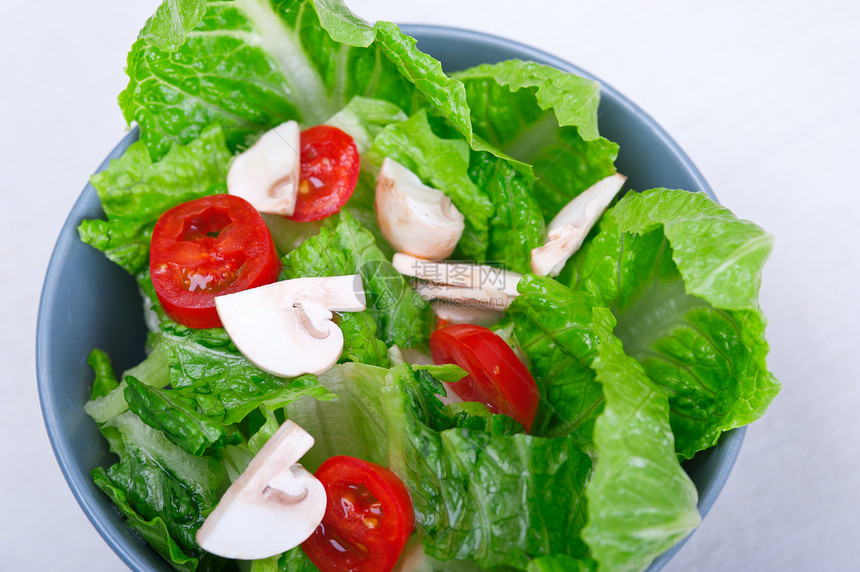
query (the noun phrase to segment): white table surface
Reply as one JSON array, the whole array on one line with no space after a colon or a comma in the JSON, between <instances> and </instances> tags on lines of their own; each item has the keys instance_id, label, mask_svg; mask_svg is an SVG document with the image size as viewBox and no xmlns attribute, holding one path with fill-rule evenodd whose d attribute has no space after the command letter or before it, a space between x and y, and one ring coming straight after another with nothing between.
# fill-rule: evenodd
<instances>
[{"instance_id":1,"label":"white table surface","mask_svg":"<svg viewBox=\"0 0 860 572\"><path fill-rule=\"evenodd\" d=\"M785 385L766 416L751 427L732 476L709 516L666 570L751 571L860 570L860 380L855 372L860 341L855 324L860 312L858 245L860 185L854 172L860 150L860 5L853 0L736 0L500 1L436 0L432 2L353 0L349 5L365 19L452 25L486 31L528 43L575 63L614 86L652 115L691 156L724 204L741 216L756 221L776 236L776 248L766 270L761 303L769 318L770 367ZM157 0L58 2L33 0L5 4L0 19L0 185L4 214L0 223L2 258L0 452L0 570L123 570L124 566L92 528L68 490L48 444L38 404L34 360L35 319L42 280L58 231L89 175L126 130L114 98L125 85L125 54Z\"/></svg>"}]
</instances>

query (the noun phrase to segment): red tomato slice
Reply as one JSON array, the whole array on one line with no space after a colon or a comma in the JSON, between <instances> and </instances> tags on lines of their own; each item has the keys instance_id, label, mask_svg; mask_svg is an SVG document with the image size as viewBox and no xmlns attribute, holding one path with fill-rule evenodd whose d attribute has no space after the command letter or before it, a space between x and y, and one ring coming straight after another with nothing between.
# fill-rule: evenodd
<instances>
[{"instance_id":1,"label":"red tomato slice","mask_svg":"<svg viewBox=\"0 0 860 572\"><path fill-rule=\"evenodd\" d=\"M433 360L437 365L452 363L464 368L469 374L461 380L448 386L465 401L476 401L486 404L491 411L511 416L529 432L538 407L539 396L536 384L529 371L503 339L485 327L469 324L458 324L435 330L430 337L430 347Z\"/></svg>"},{"instance_id":2,"label":"red tomato slice","mask_svg":"<svg viewBox=\"0 0 860 572\"><path fill-rule=\"evenodd\" d=\"M349 456L336 456L325 461L314 475L323 483L327 494L327 507L322 522L302 546L309 559L323 572L389 572L395 565L414 527L414 511L408 491L400 479L390 470L379 465Z\"/></svg>"},{"instance_id":3,"label":"red tomato slice","mask_svg":"<svg viewBox=\"0 0 860 572\"><path fill-rule=\"evenodd\" d=\"M159 300L167 313L173 320L191 328L208 328L221 326L214 303L215 296L240 291L274 282L280 273L280 263L272 238L260 214L245 200L232 195L218 194L186 202L167 211L157 221L151 238L150 267L152 282Z\"/></svg>"},{"instance_id":4,"label":"red tomato slice","mask_svg":"<svg viewBox=\"0 0 860 572\"><path fill-rule=\"evenodd\" d=\"M336 127L325 125L320 125L301 132L300 149L300 174L299 189L294 214L288 219L299 222L317 221L338 212L351 196L358 181L360 162L359 153L352 137Z\"/></svg>"}]
</instances>

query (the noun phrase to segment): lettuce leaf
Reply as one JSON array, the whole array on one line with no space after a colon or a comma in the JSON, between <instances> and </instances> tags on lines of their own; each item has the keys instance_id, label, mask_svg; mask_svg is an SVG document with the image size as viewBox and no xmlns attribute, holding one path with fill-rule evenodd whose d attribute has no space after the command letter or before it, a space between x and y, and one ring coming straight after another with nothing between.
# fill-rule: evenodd
<instances>
[{"instance_id":1,"label":"lettuce leaf","mask_svg":"<svg viewBox=\"0 0 860 572\"><path fill-rule=\"evenodd\" d=\"M586 293L574 291L549 278L527 275L517 284L520 295L515 298L509 310L514 326L515 337L527 358L541 396L541 401L532 429L532 433L554 437L571 435L582 449L590 451L593 447L593 425L603 406L603 394L591 366L598 353L599 337L594 329L593 309L598 305L597 299Z\"/></svg>"},{"instance_id":2,"label":"lettuce leaf","mask_svg":"<svg viewBox=\"0 0 860 572\"><path fill-rule=\"evenodd\" d=\"M174 538L168 528L164 518L157 516L148 519L140 514L148 511L144 504L139 513L132 504L122 485L116 485L109 475L109 471L97 466L91 473L94 482L110 499L127 521L129 526L134 530L176 570L182 572L194 572L200 562L199 558L188 555ZM132 474L143 480L152 467L136 467L134 461L129 461L124 464L118 464L111 468L116 479L124 484L133 480ZM158 490L159 495L163 492Z\"/></svg>"},{"instance_id":3,"label":"lettuce leaf","mask_svg":"<svg viewBox=\"0 0 860 572\"><path fill-rule=\"evenodd\" d=\"M119 383L116 378L109 356L102 350L96 348L91 351L87 361L88 365L92 368L94 375L94 379L90 394L90 399L93 400L108 395L118 387Z\"/></svg>"},{"instance_id":4,"label":"lettuce leaf","mask_svg":"<svg viewBox=\"0 0 860 572\"><path fill-rule=\"evenodd\" d=\"M545 224L537 202L532 193L534 177L530 166L507 157L476 137L470 159L470 176L477 185L488 193L495 208L493 216L490 220L489 237L486 260L520 273L530 272L531 251L544 243L545 235Z\"/></svg>"},{"instance_id":5,"label":"lettuce leaf","mask_svg":"<svg viewBox=\"0 0 860 572\"><path fill-rule=\"evenodd\" d=\"M611 334L615 319L607 308L596 307L594 311L594 328L599 339L598 354L592 364L605 399L604 408L594 426L594 445L597 455L594 472L586 489L588 522L581 534L591 549L591 557L599 563L599 569L627 572L637 572L645 569L652 560L688 535L701 522L697 507L698 496L695 486L678 462L675 452L673 435L669 422L669 407L665 393L648 378L638 362L624 353L621 341Z\"/></svg>"},{"instance_id":6,"label":"lettuce leaf","mask_svg":"<svg viewBox=\"0 0 860 572\"><path fill-rule=\"evenodd\" d=\"M347 267L361 274L369 311L378 323L378 335L387 346L412 347L422 348L426 346L429 335L433 328L434 320L429 304L418 295L407 281L393 266L377 245L374 236L346 212L341 212L336 220L331 218L329 224L335 225L333 236L339 249L343 252Z\"/></svg>"},{"instance_id":7,"label":"lettuce leaf","mask_svg":"<svg viewBox=\"0 0 860 572\"><path fill-rule=\"evenodd\" d=\"M121 157L112 161L107 169L93 176L91 182L101 201L107 220L84 220L78 229L82 240L104 252L108 257L133 275L147 267L152 227L163 212L181 203L207 195L227 191L221 185L225 180L231 155L226 146L223 132L218 126L212 126L200 132L200 137L184 145L175 145L158 163L152 161L143 143L139 141L132 144Z\"/></svg>"},{"instance_id":8,"label":"lettuce leaf","mask_svg":"<svg viewBox=\"0 0 860 572\"><path fill-rule=\"evenodd\" d=\"M302 396L310 396L314 399L328 399L332 397L326 389L319 385L315 376L306 375L291 379L282 378L260 370L239 352L223 329L194 330L169 321L162 324L161 346L165 354L168 367L171 390L194 398L195 409L203 416L217 420L225 426L241 421L252 411L263 405L273 409L283 406Z\"/></svg>"},{"instance_id":9,"label":"lettuce leaf","mask_svg":"<svg viewBox=\"0 0 860 572\"><path fill-rule=\"evenodd\" d=\"M120 382L108 392L99 395L95 395L96 388L104 383L99 379L109 375L116 381L115 376L109 362L105 360L106 356L93 358L98 355L99 350L93 350L88 361L94 370L95 378L91 398L84 406L85 411L97 424L102 424L114 417L128 410L128 404L125 398L125 390L127 386L126 377L133 377L145 384L157 388L166 387L169 383L169 372L164 352L160 346L156 346L146 359L136 366L122 373Z\"/></svg>"},{"instance_id":10,"label":"lettuce leaf","mask_svg":"<svg viewBox=\"0 0 860 572\"><path fill-rule=\"evenodd\" d=\"M359 269L347 264L345 255L339 248L335 234L340 225L333 231L328 228L322 228L318 234L308 239L298 248L287 254L283 260L283 270L286 279L305 277L337 276L357 273ZM387 347L384 342L378 339L378 325L373 315L368 309L362 312L346 312L340 315L338 324L344 336L344 346L340 361L354 361L385 367L389 364Z\"/></svg>"},{"instance_id":11,"label":"lettuce leaf","mask_svg":"<svg viewBox=\"0 0 860 572\"><path fill-rule=\"evenodd\" d=\"M128 519L128 523L146 539L170 562L182 570L194 570L198 564L198 559L211 558L196 544L195 533L217 502L216 492L224 477L224 472L208 460L190 455L166 439L161 432L146 425L134 413L126 412L108 421L104 426L115 432L122 443L120 461L107 469L98 468L93 471L94 481L116 504Z\"/></svg>"},{"instance_id":12,"label":"lettuce leaf","mask_svg":"<svg viewBox=\"0 0 860 572\"><path fill-rule=\"evenodd\" d=\"M228 443L237 443L239 436L217 420L203 415L198 411L194 397L180 390L162 389L151 387L130 376L125 379L127 386L124 393L130 410L148 425L163 432L169 440L194 456L201 456L209 449L214 447L221 448Z\"/></svg>"},{"instance_id":13,"label":"lettuce leaf","mask_svg":"<svg viewBox=\"0 0 860 572\"><path fill-rule=\"evenodd\" d=\"M427 104L448 119L464 133L471 134L463 84L446 76L438 62L415 49L415 40L402 34L395 25L381 21L372 27L350 13L343 3L335 0L237 0L233 2L187 2L178 24L164 25L171 7L165 5L150 21L129 53L127 67L130 82L118 99L127 122L137 121L141 128L141 138L155 160L164 154L173 142L185 143L198 136L205 126L217 122L224 128L231 151L248 147L259 133L292 118L307 126L320 124L345 106L355 96L372 97L390 102L407 111Z\"/></svg>"},{"instance_id":14,"label":"lettuce leaf","mask_svg":"<svg viewBox=\"0 0 860 572\"><path fill-rule=\"evenodd\" d=\"M686 459L716 443L721 433L760 418L780 387L766 366L767 345L764 338L765 319L757 305L762 267L772 247L772 237L752 223L737 219L732 213L701 194L657 188L641 193L629 193L603 216L597 233L573 258L559 278L576 289L585 290L612 309L618 323L614 333L623 341L626 352L641 362L650 378L662 386L669 396L678 453Z\"/></svg>"},{"instance_id":15,"label":"lettuce leaf","mask_svg":"<svg viewBox=\"0 0 860 572\"><path fill-rule=\"evenodd\" d=\"M550 434L570 434L571 439L583 443L595 460L594 472L586 488L588 523L581 534L601 570L642 570L657 556L688 534L699 522L696 489L680 465L675 450L667 397L660 386L651 381L637 361L625 354L621 341L612 334L615 318L609 309L601 306L595 297L585 292L572 290L549 278L526 275L519 285L520 295L511 306L517 340L528 357L544 398L559 421L548 426ZM539 565L551 571L555 565L547 561Z\"/></svg>"},{"instance_id":16,"label":"lettuce leaf","mask_svg":"<svg viewBox=\"0 0 860 572\"><path fill-rule=\"evenodd\" d=\"M287 406L287 415L315 436L316 445L302 461L307 467L314 468L326 458L338 454L348 454L385 464L398 474L410 490L416 514L416 527L426 554L440 560L472 559L481 567L513 566L524 570L533 555L558 553L582 556L588 551L577 534L585 523L584 488L592 461L569 438L545 439L516 432L515 425L482 422L476 425L458 422L447 414L434 395L443 391L438 382L424 370L414 371L404 364L387 370L362 364L341 364L321 375L321 382L339 398L326 403L302 399ZM321 423L321 419L338 418L338 423Z\"/></svg>"},{"instance_id":17,"label":"lettuce leaf","mask_svg":"<svg viewBox=\"0 0 860 572\"><path fill-rule=\"evenodd\" d=\"M474 133L513 158L533 166L536 177L533 193L547 221L568 202L597 181L615 172L614 162L618 152L618 145L598 136L597 111L599 100L599 83L538 63L513 60L492 64L484 64L453 74L465 85Z\"/></svg>"}]
</instances>

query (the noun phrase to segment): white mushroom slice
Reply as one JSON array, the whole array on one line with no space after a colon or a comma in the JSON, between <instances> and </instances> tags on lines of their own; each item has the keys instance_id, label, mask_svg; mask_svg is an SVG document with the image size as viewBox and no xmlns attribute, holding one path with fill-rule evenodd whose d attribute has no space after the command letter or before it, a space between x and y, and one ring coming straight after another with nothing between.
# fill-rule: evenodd
<instances>
[{"instance_id":1,"label":"white mushroom slice","mask_svg":"<svg viewBox=\"0 0 860 572\"><path fill-rule=\"evenodd\" d=\"M415 291L426 301L442 299L458 303L465 306L501 311L505 309L510 305L512 297L503 291L497 290L489 290L477 288L470 288L442 285L429 282L418 282L414 284Z\"/></svg>"},{"instance_id":2,"label":"white mushroom slice","mask_svg":"<svg viewBox=\"0 0 860 572\"><path fill-rule=\"evenodd\" d=\"M298 124L294 121L288 121L267 132L253 145L234 159L227 176L227 187L230 194L238 196L248 201L261 213L289 216L293 214L295 207L300 175L300 132Z\"/></svg>"},{"instance_id":3,"label":"white mushroom slice","mask_svg":"<svg viewBox=\"0 0 860 572\"><path fill-rule=\"evenodd\" d=\"M426 259L439 260L446 258L452 253L464 230L464 217L445 194L424 184L417 175L391 158L385 158L378 174L375 198L375 207L378 224L384 237L397 250Z\"/></svg>"},{"instance_id":4,"label":"white mushroom slice","mask_svg":"<svg viewBox=\"0 0 860 572\"><path fill-rule=\"evenodd\" d=\"M531 268L534 274L541 276L556 276L561 272L567 261L580 247L588 231L574 227L568 224L561 227L543 246L531 250Z\"/></svg>"},{"instance_id":5,"label":"white mushroom slice","mask_svg":"<svg viewBox=\"0 0 860 572\"><path fill-rule=\"evenodd\" d=\"M435 262L421 259L402 253L397 253L393 256L392 263L401 274L436 283L467 288L477 288L489 291L496 290L504 292L509 296L514 297L518 295L517 284L522 277L519 273L485 265L463 263Z\"/></svg>"},{"instance_id":6,"label":"white mushroom slice","mask_svg":"<svg viewBox=\"0 0 860 572\"><path fill-rule=\"evenodd\" d=\"M575 198L559 211L548 226L548 240L543 246L533 249L531 255L531 267L533 272L538 275L558 276L568 259L579 249L591 229L623 186L628 177L616 173L597 182Z\"/></svg>"},{"instance_id":7,"label":"white mushroom slice","mask_svg":"<svg viewBox=\"0 0 860 572\"><path fill-rule=\"evenodd\" d=\"M437 300L432 303L432 308L437 318L451 324L473 324L486 327L496 324L501 320L504 314L499 311L485 308L464 306L444 300Z\"/></svg>"},{"instance_id":8,"label":"white mushroom slice","mask_svg":"<svg viewBox=\"0 0 860 572\"><path fill-rule=\"evenodd\" d=\"M253 458L247 468L231 485L196 534L197 543L206 551L227 558L246 560L265 558L282 553L300 544L312 534L323 518L326 506L326 494L323 484L300 465L296 464L314 443L313 437L292 421L286 421Z\"/></svg>"},{"instance_id":9,"label":"white mushroom slice","mask_svg":"<svg viewBox=\"0 0 860 572\"><path fill-rule=\"evenodd\" d=\"M293 377L306 373L321 373L335 364L343 349L343 333L332 320L332 311L363 311L366 305L360 274L336 277L304 278L282 281L232 294L216 297L215 302L219 317L228 334L241 353L263 370L282 377Z\"/></svg>"}]
</instances>

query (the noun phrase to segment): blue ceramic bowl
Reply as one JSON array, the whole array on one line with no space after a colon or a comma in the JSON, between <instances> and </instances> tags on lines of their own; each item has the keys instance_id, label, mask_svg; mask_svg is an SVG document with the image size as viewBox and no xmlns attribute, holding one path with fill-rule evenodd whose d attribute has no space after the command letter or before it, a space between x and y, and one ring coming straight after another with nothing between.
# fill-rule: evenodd
<instances>
[{"instance_id":1,"label":"blue ceramic bowl","mask_svg":"<svg viewBox=\"0 0 860 572\"><path fill-rule=\"evenodd\" d=\"M111 356L119 372L142 361L145 335L141 301L133 279L98 251L80 241L76 229L82 220L104 217L95 189L88 184L75 204L61 232L47 270L38 317L36 350L39 393L47 431L59 464L71 490L90 521L119 557L134 571L170 571L169 565L126 526L123 519L105 495L93 484L89 474L95 466L107 466L113 462L106 443L83 409L93 377L86 361L92 347L102 348ZM650 117L610 86L603 84L599 114L601 135L620 144L617 168L628 176L629 187L642 190L658 186L706 192L715 198L706 181L684 152ZM418 39L420 48L440 60L447 72L514 58L537 61L596 80L592 75L567 62L530 47L497 37L458 29L420 25L404 25L402 30ZM725 433L719 445L684 465L700 492L699 509L703 517L717 498L734 464L743 440L744 429ZM138 136L135 129L119 143L98 169L106 168L110 160L119 157ZM648 571L656 572L677 552L679 544L656 560Z\"/></svg>"}]
</instances>

